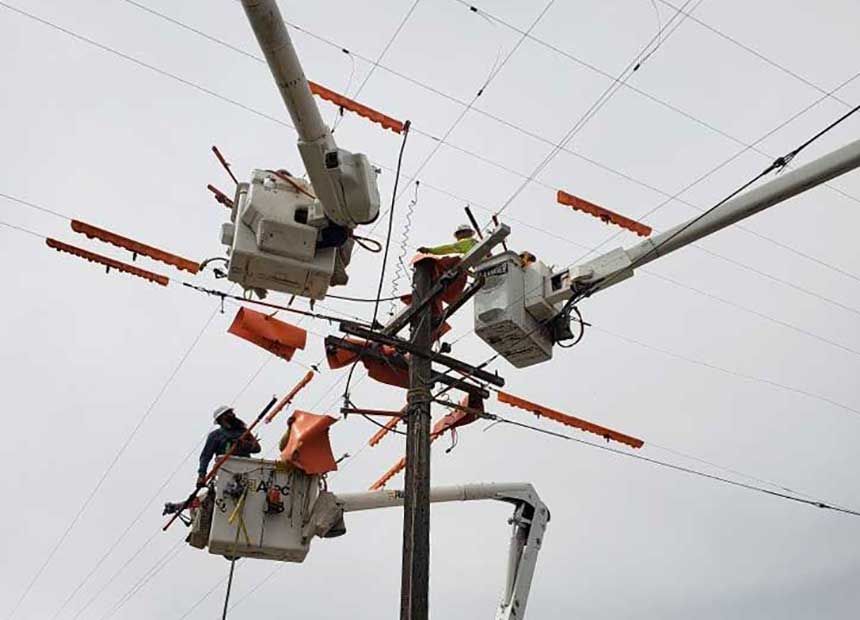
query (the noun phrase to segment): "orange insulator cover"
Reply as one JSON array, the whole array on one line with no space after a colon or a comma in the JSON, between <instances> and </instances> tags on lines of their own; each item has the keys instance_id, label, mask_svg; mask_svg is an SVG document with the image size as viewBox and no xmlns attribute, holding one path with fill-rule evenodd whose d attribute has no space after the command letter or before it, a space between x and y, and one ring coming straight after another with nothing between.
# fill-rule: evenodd
<instances>
[{"instance_id":1,"label":"orange insulator cover","mask_svg":"<svg viewBox=\"0 0 860 620\"><path fill-rule=\"evenodd\" d=\"M134 253L146 256L152 259L175 267L193 274L199 272L199 263L181 257L164 251L154 247L94 226L78 220L71 220L71 227L73 231L83 234L89 238L94 238L130 251Z\"/></svg>"},{"instance_id":2,"label":"orange insulator cover","mask_svg":"<svg viewBox=\"0 0 860 620\"><path fill-rule=\"evenodd\" d=\"M163 286L167 286L169 282L169 278L165 276L127 264L105 256L74 246L65 243L52 238L46 238L46 244L56 250L74 255L90 262L96 262L121 272L136 276Z\"/></svg>"},{"instance_id":3,"label":"orange insulator cover","mask_svg":"<svg viewBox=\"0 0 860 620\"><path fill-rule=\"evenodd\" d=\"M271 316L242 307L238 311L228 332L253 343L276 355L289 361L297 349L304 349L306 344L307 332L303 329L279 320Z\"/></svg>"},{"instance_id":4,"label":"orange insulator cover","mask_svg":"<svg viewBox=\"0 0 860 620\"><path fill-rule=\"evenodd\" d=\"M313 94L331 102L340 107L351 111L371 121L379 124L384 128L389 129L399 134L404 130L404 123L357 102L331 90L326 88L319 84L309 81L308 82L310 89Z\"/></svg>"},{"instance_id":5,"label":"orange insulator cover","mask_svg":"<svg viewBox=\"0 0 860 620\"><path fill-rule=\"evenodd\" d=\"M558 189L557 196L558 203L571 207L575 210L581 211L592 215L600 219L606 223L611 223L636 233L637 235L645 237L651 235L652 229L646 225L604 208L583 199L567 193Z\"/></svg>"},{"instance_id":6,"label":"orange insulator cover","mask_svg":"<svg viewBox=\"0 0 860 620\"><path fill-rule=\"evenodd\" d=\"M313 414L305 411L296 410L290 419L290 427L287 442L280 455L280 460L287 462L309 474L322 474L337 470L337 464L332 453L329 437L329 427L338 420L330 416Z\"/></svg>"},{"instance_id":7,"label":"orange insulator cover","mask_svg":"<svg viewBox=\"0 0 860 620\"><path fill-rule=\"evenodd\" d=\"M566 425L599 435L608 440L613 440L627 445L634 448L640 448L645 444L642 440L607 428L557 411L552 409L526 400L502 391L498 391L497 396L499 401L531 412L541 417L545 417Z\"/></svg>"}]
</instances>

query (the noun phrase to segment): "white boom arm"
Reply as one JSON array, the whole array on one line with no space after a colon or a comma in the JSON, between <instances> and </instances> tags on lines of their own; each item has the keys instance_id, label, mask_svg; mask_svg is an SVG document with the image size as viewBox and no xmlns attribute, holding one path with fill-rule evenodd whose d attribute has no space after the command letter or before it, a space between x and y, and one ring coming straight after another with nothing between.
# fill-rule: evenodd
<instances>
[{"instance_id":1,"label":"white boom arm","mask_svg":"<svg viewBox=\"0 0 860 620\"><path fill-rule=\"evenodd\" d=\"M699 216L648 239L626 250L618 248L595 259L550 276L546 299L551 303L562 301L584 291L591 293L604 289L632 276L635 269L671 252L801 193L857 168L860 164L860 139L841 148L726 202L704 216Z\"/></svg>"},{"instance_id":2,"label":"white boom arm","mask_svg":"<svg viewBox=\"0 0 860 620\"><path fill-rule=\"evenodd\" d=\"M514 504L514 515L509 521L513 527L504 594L496 615L496 620L511 620L523 618L538 554L550 516L547 508L539 498L532 485L524 483L484 483L432 488L430 492L430 502L440 502L486 500L495 500ZM399 490L383 490L370 492L338 494L334 497L335 505L343 512L348 512L398 506L403 505L403 492Z\"/></svg>"},{"instance_id":3,"label":"white boom arm","mask_svg":"<svg viewBox=\"0 0 860 620\"><path fill-rule=\"evenodd\" d=\"M379 197L375 170L364 155L351 153L337 147L331 132L324 122L314 99L280 12L276 0L242 0L243 7L299 136L298 147L312 185L328 219L341 226L351 228L374 221L379 211Z\"/></svg>"}]
</instances>

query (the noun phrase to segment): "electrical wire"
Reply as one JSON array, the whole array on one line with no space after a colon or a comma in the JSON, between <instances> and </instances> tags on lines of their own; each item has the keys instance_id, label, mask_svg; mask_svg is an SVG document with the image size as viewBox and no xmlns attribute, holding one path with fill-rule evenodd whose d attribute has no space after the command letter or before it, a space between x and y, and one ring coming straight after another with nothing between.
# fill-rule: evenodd
<instances>
[{"instance_id":1,"label":"electrical wire","mask_svg":"<svg viewBox=\"0 0 860 620\"><path fill-rule=\"evenodd\" d=\"M553 147L528 176L496 211L493 215L500 216L522 192L549 164L606 104L622 86L637 70L643 61L646 52L654 42L660 38L662 32L658 32L655 36L650 39L598 97ZM665 27L670 27L676 18L682 14L680 10L671 17ZM676 27L664 36L662 42L666 41ZM694 0L686 0L684 8ZM677 25L681 24L685 18L681 17ZM696 0L696 7L702 0Z\"/></svg>"},{"instance_id":2,"label":"electrical wire","mask_svg":"<svg viewBox=\"0 0 860 620\"><path fill-rule=\"evenodd\" d=\"M371 68L358 87L352 98L354 99L358 97L370 79L382 60L396 40L410 18L416 9L421 0L415 0L409 9L373 63Z\"/></svg>"},{"instance_id":3,"label":"electrical wire","mask_svg":"<svg viewBox=\"0 0 860 620\"><path fill-rule=\"evenodd\" d=\"M363 303L370 303L399 300L403 295L393 295L389 297L373 298L363 298L331 294L327 293L326 298Z\"/></svg>"},{"instance_id":4,"label":"electrical wire","mask_svg":"<svg viewBox=\"0 0 860 620\"><path fill-rule=\"evenodd\" d=\"M408 271L406 264L406 257L409 251L408 244L413 222L414 211L418 203L418 196L420 181L416 179L414 185L414 195L407 205L403 220L403 225L401 229L400 251L396 261L396 265L394 274L391 285L391 290L395 290L399 289L402 280L406 278ZM394 296L391 300L389 311L389 315L391 318L394 314L396 306L395 301L400 299L401 296Z\"/></svg>"},{"instance_id":5,"label":"electrical wire","mask_svg":"<svg viewBox=\"0 0 860 620\"><path fill-rule=\"evenodd\" d=\"M135 596L178 555L182 551L181 546L184 541L180 538L165 552L147 572L124 593L111 609L100 617L100 620L107 620L112 617Z\"/></svg>"},{"instance_id":6,"label":"electrical wire","mask_svg":"<svg viewBox=\"0 0 860 620\"><path fill-rule=\"evenodd\" d=\"M372 320L371 321L371 328L374 329L377 324L377 320L379 305L381 301L382 289L384 285L384 281L393 225L393 218L398 186L401 174L403 156L409 133L409 127L411 123L407 120L404 124L403 135L397 161L393 188L388 216L388 222L383 255Z\"/></svg>"},{"instance_id":7,"label":"electrical wire","mask_svg":"<svg viewBox=\"0 0 860 620\"><path fill-rule=\"evenodd\" d=\"M156 395L123 442L108 465L102 473L94 486L86 497L76 513L51 549L35 574L28 583L9 615L10 620L15 615L20 607L51 562L109 476L145 422L152 413L202 338L204 334L218 313L217 307L209 316L164 383Z\"/></svg>"},{"instance_id":8,"label":"electrical wire","mask_svg":"<svg viewBox=\"0 0 860 620\"><path fill-rule=\"evenodd\" d=\"M737 39L730 36L721 30L709 24L697 17L689 15L689 19L739 48L747 52L762 61L802 83L836 101L847 107L852 107L852 104L838 97L834 96L822 87L788 68ZM679 10L676 6L666 0L658 0L663 4L675 10Z\"/></svg>"},{"instance_id":9,"label":"electrical wire","mask_svg":"<svg viewBox=\"0 0 860 620\"><path fill-rule=\"evenodd\" d=\"M122 0L129 4L137 7L219 45L223 46L258 62L265 64L265 60L261 58L177 20L143 5L132 0ZM623 86L630 88L639 94L713 131L768 157L773 158L754 146L759 140L751 146L741 140L670 104L623 81ZM860 277L847 271L794 248L765 235L739 225L737 228L781 248L860 282ZM678 200L689 207L699 209L696 205L682 199L678 195L672 196L667 192L574 151L565 147L562 150L589 163L625 179L669 197L673 200ZM530 39L575 62L591 70L610 78L612 75L596 67L533 35L527 34ZM463 106L467 107L468 103L378 63L377 66L401 78ZM473 106L474 111L523 134L551 145L555 144L550 140L494 115L488 113ZM288 25L299 31L328 45L336 47L366 62L373 63L369 58L348 50L324 38L287 21ZM481 15L521 34L527 33L506 22L498 17L482 10ZM829 184L824 185L830 189L852 200L860 202L859 199ZM860 72L825 95L829 97L855 79L860 76ZM483 160L487 159L447 142L447 146ZM467 200L461 197L457 197L440 188L427 184L430 189L454 197L459 200ZM508 219L529 227L535 228L524 222L508 216ZM818 103L813 104L802 110L800 115ZM487 207L478 207L489 212ZM183 79L179 78L181 82L188 83ZM256 110L257 115L264 115ZM712 175L715 170L705 176ZM648 213L654 213L655 209ZM657 208L664 206L660 204Z\"/></svg>"},{"instance_id":10,"label":"electrical wire","mask_svg":"<svg viewBox=\"0 0 860 620\"><path fill-rule=\"evenodd\" d=\"M208 295L217 297L223 300L229 299L248 304L252 304L299 315L329 322L338 322L344 319L344 316L337 316L315 312L302 310L288 306L266 302L261 300L234 295L227 292L196 285L186 282L182 282L183 286ZM351 315L345 315L366 326L367 323Z\"/></svg>"},{"instance_id":11,"label":"electrical wire","mask_svg":"<svg viewBox=\"0 0 860 620\"><path fill-rule=\"evenodd\" d=\"M184 23L132 0L123 0L128 4L139 8L145 11L217 44L225 47L261 63L266 63L263 59ZM836 266L828 263L767 236L742 226L737 226L737 228L781 248L857 281L860 281L860 277ZM719 134L740 144L747 144L743 141L676 107L624 81L624 86L633 90L639 94ZM564 148L564 151L602 169L669 197L669 193L654 187L642 181L587 157L570 149ZM533 41L586 68L612 79L612 75L529 33L528 38ZM464 106L468 103L394 70L377 62L377 66L424 89ZM545 138L501 118L474 107L474 111L519 132L551 145L554 143ZM374 63L369 58L348 50L324 38L298 26L287 22L289 26L328 45L334 46L368 63ZM521 34L527 33L497 17L482 10L481 15ZM860 200L844 191L829 184L824 185L830 189L852 200L860 202ZM858 77L859 73L826 94L825 98L832 97L834 93ZM102 49L126 57L123 54L82 37L76 37L80 40L96 45ZM189 81L154 67L148 67L188 85ZM269 118L286 126L291 127L288 123L269 117L257 110L250 110L255 114ZM671 198L693 208L699 208L676 195ZM752 145L746 145L756 152L772 159L772 157ZM429 188L447 195L452 195L446 191L428 184ZM209 93L231 103L238 103L216 93ZM454 146L448 142L447 146L469 153L469 151ZM508 219L530 227L527 223L508 217ZM76 34L58 27L58 29L72 36ZM38 20L47 25L57 26L43 20ZM838 97L833 97L838 101L849 105ZM201 89L200 85L190 84L196 88ZM783 68L776 63L770 62L776 66ZM25 13L21 14L38 19ZM248 108L242 104L237 104L241 107ZM459 200L466 200L460 197L455 197ZM480 207L485 210L490 211L488 208ZM810 106L801 112L805 112Z\"/></svg>"},{"instance_id":12,"label":"electrical wire","mask_svg":"<svg viewBox=\"0 0 860 620\"><path fill-rule=\"evenodd\" d=\"M0 226L4 226L11 229L33 236L40 239L46 239L45 235L43 235L28 228L13 224L4 221L0 221Z\"/></svg>"},{"instance_id":13,"label":"electrical wire","mask_svg":"<svg viewBox=\"0 0 860 620\"><path fill-rule=\"evenodd\" d=\"M855 516L860 516L860 511L852 510L817 500L812 500L723 477L679 465L629 452L584 440L565 434L522 423L504 418L493 414L487 414L486 418L497 422L507 424L602 450L612 453L707 479L714 481L780 498L791 501Z\"/></svg>"},{"instance_id":14,"label":"electrical wire","mask_svg":"<svg viewBox=\"0 0 860 620\"><path fill-rule=\"evenodd\" d=\"M526 39L527 34L523 34L497 67L494 72L490 74L467 105L449 126L442 136L438 138L434 146L412 174L407 186L416 180L421 173L437 154L442 146L465 117L490 84L498 75ZM527 29L525 33L530 33L536 26L555 2L555 0L549 0ZM376 224L371 228L371 232L375 229ZM401 198L402 193L395 198Z\"/></svg>"},{"instance_id":15,"label":"electrical wire","mask_svg":"<svg viewBox=\"0 0 860 620\"><path fill-rule=\"evenodd\" d=\"M730 200L744 191L772 172L784 169L795 157L809 146L857 112L860 108L860 105L857 105L795 148L784 155L777 158L759 173L741 185L711 207L707 209L699 215L683 225L666 238L662 239L638 259L631 264L630 269L633 269L659 255L659 250L673 239L703 219ZM601 284L607 286L613 283L611 277Z\"/></svg>"}]
</instances>

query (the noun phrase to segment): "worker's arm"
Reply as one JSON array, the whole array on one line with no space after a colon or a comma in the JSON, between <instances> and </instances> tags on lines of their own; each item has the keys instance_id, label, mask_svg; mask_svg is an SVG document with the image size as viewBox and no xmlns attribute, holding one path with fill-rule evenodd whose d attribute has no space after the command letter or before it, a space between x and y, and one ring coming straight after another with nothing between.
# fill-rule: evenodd
<instances>
[{"instance_id":1,"label":"worker's arm","mask_svg":"<svg viewBox=\"0 0 860 620\"><path fill-rule=\"evenodd\" d=\"M247 454L256 454L261 452L261 447L259 442L255 436L249 433L241 442L241 446L238 446L237 450Z\"/></svg>"},{"instance_id":2,"label":"worker's arm","mask_svg":"<svg viewBox=\"0 0 860 620\"><path fill-rule=\"evenodd\" d=\"M203 478L206 475L209 465L216 452L220 438L217 430L210 433L207 438L204 446L199 458L198 475Z\"/></svg>"},{"instance_id":3,"label":"worker's arm","mask_svg":"<svg viewBox=\"0 0 860 620\"><path fill-rule=\"evenodd\" d=\"M435 255L456 254L466 254L476 244L476 240L472 238L467 238L454 243L431 247L423 247L419 248L419 252Z\"/></svg>"}]
</instances>

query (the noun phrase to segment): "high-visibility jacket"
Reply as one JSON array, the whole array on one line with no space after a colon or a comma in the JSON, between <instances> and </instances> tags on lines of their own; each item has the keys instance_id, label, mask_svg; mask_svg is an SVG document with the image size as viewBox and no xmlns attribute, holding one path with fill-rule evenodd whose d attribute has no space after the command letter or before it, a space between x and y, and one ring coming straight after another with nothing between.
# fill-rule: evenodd
<instances>
[{"instance_id":1,"label":"high-visibility jacket","mask_svg":"<svg viewBox=\"0 0 860 620\"><path fill-rule=\"evenodd\" d=\"M479 241L473 237L469 237L457 241L453 243L427 248L426 254L440 255L451 254L457 254L464 255L470 251Z\"/></svg>"}]
</instances>

